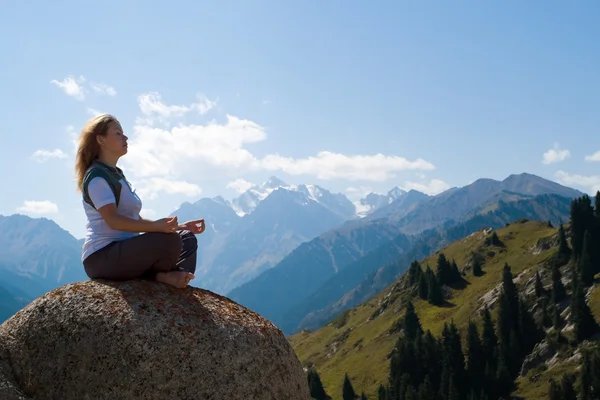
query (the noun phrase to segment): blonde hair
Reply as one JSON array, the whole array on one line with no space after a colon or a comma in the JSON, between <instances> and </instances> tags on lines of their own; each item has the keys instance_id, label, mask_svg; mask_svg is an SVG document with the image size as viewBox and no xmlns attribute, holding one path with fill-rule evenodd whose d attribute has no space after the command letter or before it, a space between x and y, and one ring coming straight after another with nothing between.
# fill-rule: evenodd
<instances>
[{"instance_id":1,"label":"blonde hair","mask_svg":"<svg viewBox=\"0 0 600 400\"><path fill-rule=\"evenodd\" d=\"M109 114L102 114L92 118L87 121L80 134L76 158L75 170L76 174L77 189L81 192L84 177L87 170L95 159L97 159L100 151L100 147L96 137L106 135L110 122L119 122L115 117Z\"/></svg>"}]
</instances>

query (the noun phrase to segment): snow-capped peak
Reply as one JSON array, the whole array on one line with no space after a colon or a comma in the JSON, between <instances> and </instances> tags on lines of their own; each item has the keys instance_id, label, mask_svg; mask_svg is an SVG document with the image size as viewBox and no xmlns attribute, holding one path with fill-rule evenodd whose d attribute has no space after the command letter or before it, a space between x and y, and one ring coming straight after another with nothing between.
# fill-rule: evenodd
<instances>
[{"instance_id":1,"label":"snow-capped peak","mask_svg":"<svg viewBox=\"0 0 600 400\"><path fill-rule=\"evenodd\" d=\"M387 195L390 200L390 202L395 200L407 193L406 191L401 189L397 187L394 187L389 191Z\"/></svg>"},{"instance_id":2,"label":"snow-capped peak","mask_svg":"<svg viewBox=\"0 0 600 400\"><path fill-rule=\"evenodd\" d=\"M259 185L254 185L238 197L232 200L232 206L235 212L240 216L251 213L259 203L275 190L280 187L287 187L287 184L280 179L272 175L268 180Z\"/></svg>"},{"instance_id":3,"label":"snow-capped peak","mask_svg":"<svg viewBox=\"0 0 600 400\"><path fill-rule=\"evenodd\" d=\"M275 176L271 176L267 181L263 183L263 184L259 186L264 189L275 189L279 187L284 187L288 186L285 182Z\"/></svg>"},{"instance_id":4,"label":"snow-capped peak","mask_svg":"<svg viewBox=\"0 0 600 400\"><path fill-rule=\"evenodd\" d=\"M376 210L397 200L408 192L397 187L393 187L387 194L374 193L372 192L367 194L366 196L355 203L357 214L361 217L368 215Z\"/></svg>"}]
</instances>

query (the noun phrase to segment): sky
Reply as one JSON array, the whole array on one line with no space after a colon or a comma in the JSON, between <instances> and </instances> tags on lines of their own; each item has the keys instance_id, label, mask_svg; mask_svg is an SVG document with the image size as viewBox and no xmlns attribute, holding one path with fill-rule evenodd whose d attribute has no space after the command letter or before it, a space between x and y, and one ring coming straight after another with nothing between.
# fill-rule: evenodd
<instances>
[{"instance_id":1,"label":"sky","mask_svg":"<svg viewBox=\"0 0 600 400\"><path fill-rule=\"evenodd\" d=\"M54 2L4 0L0 21L0 46L4 60L0 77L0 129L0 215L18 213L53 219L79 239L85 234L85 218L73 171L77 136L86 120L103 111L117 116L129 138L129 152L118 163L142 197L146 218L165 218L183 202L220 195L229 200L248 188L275 175L290 184L313 183L356 200L370 191L384 193L395 186L435 194L454 186L463 186L483 177L501 180L514 173L529 172L590 193L600 190L600 40L600 2L484 1L315 1L152 1L131 0L95 2L60 0Z\"/></svg>"}]
</instances>

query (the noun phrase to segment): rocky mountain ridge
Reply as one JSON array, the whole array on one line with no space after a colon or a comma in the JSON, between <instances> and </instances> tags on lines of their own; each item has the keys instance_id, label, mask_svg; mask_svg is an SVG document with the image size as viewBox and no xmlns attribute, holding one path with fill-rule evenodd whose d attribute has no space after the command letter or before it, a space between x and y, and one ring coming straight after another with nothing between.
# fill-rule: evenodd
<instances>
[{"instance_id":1,"label":"rocky mountain ridge","mask_svg":"<svg viewBox=\"0 0 600 400\"><path fill-rule=\"evenodd\" d=\"M294 313L295 324L309 314L330 306L354 288L357 280L370 279L369 275L411 248L412 240L424 231L441 227L450 222L459 223L492 211L502 205L511 205L520 200L532 200L537 196L551 194L564 198L562 211L566 202L582 194L578 191L524 172L518 175L511 175L502 181L490 179L481 179L463 187L450 189L438 195L419 198L401 210L396 207L397 201L378 209L381 217L356 219L300 245L274 267L264 272L256 278L231 291L228 296L284 326L286 333L294 332L288 324L286 314ZM331 298L329 293L324 297L329 299L329 303L320 303L316 309L304 307L312 296L318 297L317 292L330 280L336 281L342 270L368 256L374 260L365 263L368 267L356 268L351 279L352 283L349 287L343 277L339 281L344 290L337 298ZM548 208L558 205L551 199L545 206L534 201L525 207L532 210L515 210L536 217L551 215ZM382 257L368 255L380 248L387 253ZM298 315L293 310L304 309L305 315ZM396 239L401 245L393 244ZM384 281L394 278L389 276Z\"/></svg>"}]
</instances>

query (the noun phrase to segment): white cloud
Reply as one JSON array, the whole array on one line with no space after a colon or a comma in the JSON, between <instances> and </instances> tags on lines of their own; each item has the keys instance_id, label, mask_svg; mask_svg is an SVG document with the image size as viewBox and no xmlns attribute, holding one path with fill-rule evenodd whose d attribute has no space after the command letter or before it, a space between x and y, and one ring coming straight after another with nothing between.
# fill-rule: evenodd
<instances>
[{"instance_id":1,"label":"white cloud","mask_svg":"<svg viewBox=\"0 0 600 400\"><path fill-rule=\"evenodd\" d=\"M103 112L98 110L90 107L88 107L86 111L93 117L103 114L105 113Z\"/></svg>"},{"instance_id":2,"label":"white cloud","mask_svg":"<svg viewBox=\"0 0 600 400\"><path fill-rule=\"evenodd\" d=\"M110 96L114 96L116 95L116 91L113 87L103 83L91 83L90 85L93 90L98 93L106 94Z\"/></svg>"},{"instance_id":3,"label":"white cloud","mask_svg":"<svg viewBox=\"0 0 600 400\"><path fill-rule=\"evenodd\" d=\"M73 97L78 100L84 100L86 91L82 84L86 80L82 75L78 78L74 78L73 76L68 76L63 81L54 80L50 81L60 88L69 96Z\"/></svg>"},{"instance_id":4,"label":"white cloud","mask_svg":"<svg viewBox=\"0 0 600 400\"><path fill-rule=\"evenodd\" d=\"M192 111L198 112L202 116L215 107L217 101L211 101L203 95L199 94L196 96L198 101L189 105L166 105L162 100L160 94L153 92L149 93L143 94L138 97L138 102L141 112L145 115L150 116L157 115L165 118L180 117Z\"/></svg>"},{"instance_id":5,"label":"white cloud","mask_svg":"<svg viewBox=\"0 0 600 400\"><path fill-rule=\"evenodd\" d=\"M240 178L228 183L225 187L230 188L241 194L245 192L252 187L256 185L251 182L247 181L241 178Z\"/></svg>"},{"instance_id":6,"label":"white cloud","mask_svg":"<svg viewBox=\"0 0 600 400\"><path fill-rule=\"evenodd\" d=\"M201 97L199 102L188 105L166 105L158 93L146 93L137 98L141 113L129 135L129 153L122 161L129 174L141 181L158 178L163 181L196 182L199 176L217 173L233 180L226 186L239 191L251 184L241 178L233 179L241 174L256 171L278 171L293 175L306 175L325 180L339 179L353 181L383 182L404 171L426 171L436 169L433 164L420 158L409 160L401 156L378 154L346 155L330 151L322 151L313 156L295 158L274 154L258 157L249 150L248 145L265 141L267 137L266 130L256 122L227 114L224 121L212 120L204 124L184 123L169 127L173 120L184 115L191 116L208 112L217 103ZM430 191L439 190L443 182L434 180L423 186ZM155 195L160 187L148 180L144 190ZM194 193L196 189L186 185L185 193ZM165 125L154 125L156 121L162 121Z\"/></svg>"},{"instance_id":7,"label":"white cloud","mask_svg":"<svg viewBox=\"0 0 600 400\"><path fill-rule=\"evenodd\" d=\"M42 215L57 214L59 210L57 204L46 200L44 201L38 201L26 200L22 205L17 208L17 212L29 215Z\"/></svg>"},{"instance_id":8,"label":"white cloud","mask_svg":"<svg viewBox=\"0 0 600 400\"><path fill-rule=\"evenodd\" d=\"M578 186L584 189L588 193L595 194L600 188L600 176L598 175L587 176L575 174L570 174L561 170L556 172L555 176L559 183L569 186Z\"/></svg>"},{"instance_id":9,"label":"white cloud","mask_svg":"<svg viewBox=\"0 0 600 400\"><path fill-rule=\"evenodd\" d=\"M88 80L84 76L74 77L70 75L61 81L55 80L51 80L51 82L64 91L68 95L80 101L84 100L89 90L88 88L84 87L84 83ZM111 96L115 96L117 92L113 87L103 83L90 82L89 87L93 91L97 93L110 95Z\"/></svg>"},{"instance_id":10,"label":"white cloud","mask_svg":"<svg viewBox=\"0 0 600 400\"><path fill-rule=\"evenodd\" d=\"M62 151L63 150L57 149L55 149L51 151L47 150L37 150L32 154L32 158L36 161L40 163L45 162L53 158L60 159L62 159L67 158L67 154Z\"/></svg>"},{"instance_id":11,"label":"white cloud","mask_svg":"<svg viewBox=\"0 0 600 400\"><path fill-rule=\"evenodd\" d=\"M261 127L251 121L239 119L228 115L226 124L210 123L206 125L183 125L167 130L146 125L136 125L129 140L129 155L122 161L130 165L135 174L141 177L160 176L178 176L187 171L197 175L198 170L205 166L210 166L222 168L230 168L243 171L245 168L256 167L256 160L252 154L244 148L244 144L257 142L265 139L266 135Z\"/></svg>"},{"instance_id":12,"label":"white cloud","mask_svg":"<svg viewBox=\"0 0 600 400\"><path fill-rule=\"evenodd\" d=\"M401 156L387 156L380 153L371 155L347 155L325 151L321 151L316 156L312 156L302 159L296 159L274 155L267 155L260 163L261 167L268 170L280 170L292 175L311 175L323 180L342 179L353 181L360 180L378 182L385 181L396 176L394 172L410 170L431 170L435 168L431 163L419 158L412 162Z\"/></svg>"},{"instance_id":13,"label":"white cloud","mask_svg":"<svg viewBox=\"0 0 600 400\"><path fill-rule=\"evenodd\" d=\"M437 179L432 179L428 182L415 182L407 181L401 188L407 191L412 189L431 195L435 195L440 193L452 187L447 183L441 180Z\"/></svg>"},{"instance_id":14,"label":"white cloud","mask_svg":"<svg viewBox=\"0 0 600 400\"><path fill-rule=\"evenodd\" d=\"M137 190L143 197L151 200L155 198L159 192L164 192L168 194L182 194L189 197L192 197L200 195L202 191L198 185L184 181L174 180L158 177L154 177L140 180L137 186Z\"/></svg>"},{"instance_id":15,"label":"white cloud","mask_svg":"<svg viewBox=\"0 0 600 400\"><path fill-rule=\"evenodd\" d=\"M585 156L585 161L598 162L600 162L600 151L598 151L594 153L595 154Z\"/></svg>"},{"instance_id":16,"label":"white cloud","mask_svg":"<svg viewBox=\"0 0 600 400\"><path fill-rule=\"evenodd\" d=\"M550 149L544 153L542 159L542 163L547 165L561 162L565 160L571 156L570 151L566 149L560 149L559 143L555 143L553 148Z\"/></svg>"}]
</instances>

